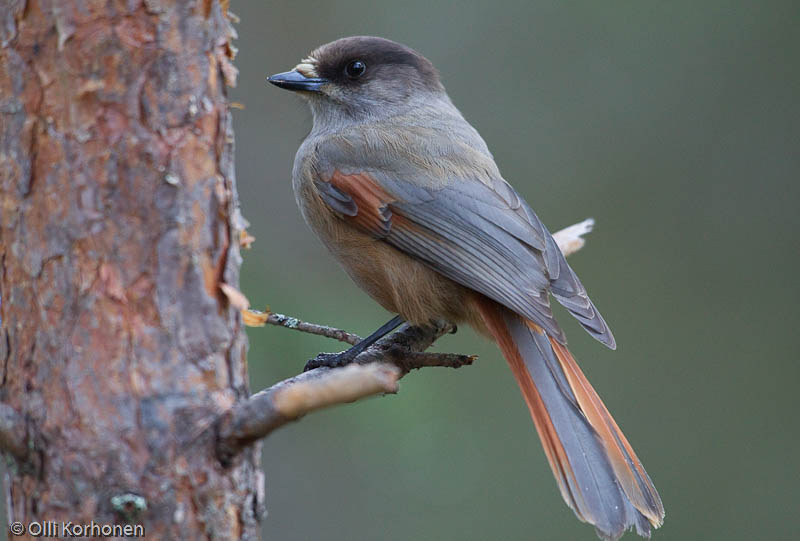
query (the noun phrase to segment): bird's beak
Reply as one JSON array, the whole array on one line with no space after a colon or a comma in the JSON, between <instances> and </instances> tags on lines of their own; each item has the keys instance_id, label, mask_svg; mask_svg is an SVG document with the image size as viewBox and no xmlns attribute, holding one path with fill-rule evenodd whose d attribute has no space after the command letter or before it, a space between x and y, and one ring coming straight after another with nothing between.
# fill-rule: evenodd
<instances>
[{"instance_id":1,"label":"bird's beak","mask_svg":"<svg viewBox=\"0 0 800 541\"><path fill-rule=\"evenodd\" d=\"M329 81L323 78L312 78L306 77L296 70L292 70L287 72L276 74L268 77L267 81L281 88L294 91L319 92L321 87Z\"/></svg>"}]
</instances>

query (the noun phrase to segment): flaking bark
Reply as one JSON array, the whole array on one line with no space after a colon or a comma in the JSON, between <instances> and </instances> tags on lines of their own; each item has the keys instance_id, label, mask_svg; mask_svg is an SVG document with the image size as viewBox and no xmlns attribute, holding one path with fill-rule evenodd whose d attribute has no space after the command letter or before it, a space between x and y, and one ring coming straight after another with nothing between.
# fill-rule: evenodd
<instances>
[{"instance_id":1,"label":"flaking bark","mask_svg":"<svg viewBox=\"0 0 800 541\"><path fill-rule=\"evenodd\" d=\"M230 61L230 25L219 1L121 0L82 2L71 0L0 0L0 345L0 401L14 412L9 419L27 429L25 445L6 446L14 457L5 483L9 521L59 521L145 524L148 539L250 539L258 537L262 477L257 467L258 445L250 446L226 467L220 466L209 426L224 411L247 395L246 342L238 312L218 290L221 282L237 286L240 265L231 124L224 88L236 75Z\"/></svg>"}]
</instances>

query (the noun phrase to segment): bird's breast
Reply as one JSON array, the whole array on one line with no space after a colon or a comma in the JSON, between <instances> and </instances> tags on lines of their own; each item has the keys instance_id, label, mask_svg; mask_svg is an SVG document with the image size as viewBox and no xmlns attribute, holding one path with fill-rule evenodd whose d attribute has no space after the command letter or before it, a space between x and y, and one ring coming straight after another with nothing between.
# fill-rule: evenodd
<instances>
[{"instance_id":1,"label":"bird's breast","mask_svg":"<svg viewBox=\"0 0 800 541\"><path fill-rule=\"evenodd\" d=\"M463 320L469 291L438 273L420 261L355 227L339 216L326 205L318 193L314 183L316 175L313 159L295 165L293 184L297 203L306 222L357 285L388 311L399 314L412 323L426 323L432 319L445 319L456 322Z\"/></svg>"}]
</instances>

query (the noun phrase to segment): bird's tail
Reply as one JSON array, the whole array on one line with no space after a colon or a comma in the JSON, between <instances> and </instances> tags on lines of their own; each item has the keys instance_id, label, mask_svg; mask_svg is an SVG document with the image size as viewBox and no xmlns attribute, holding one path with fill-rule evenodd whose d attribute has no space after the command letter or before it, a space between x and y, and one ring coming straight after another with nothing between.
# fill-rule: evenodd
<instances>
[{"instance_id":1,"label":"bird's tail","mask_svg":"<svg viewBox=\"0 0 800 541\"><path fill-rule=\"evenodd\" d=\"M635 528L639 535L649 537L651 529L662 525L664 511L659 495L630 445L566 347L551 338L538 326L484 297L477 302L483 320L503 352L522 391L563 497L580 520L593 524L602 539L616 540L629 528Z\"/></svg>"}]
</instances>

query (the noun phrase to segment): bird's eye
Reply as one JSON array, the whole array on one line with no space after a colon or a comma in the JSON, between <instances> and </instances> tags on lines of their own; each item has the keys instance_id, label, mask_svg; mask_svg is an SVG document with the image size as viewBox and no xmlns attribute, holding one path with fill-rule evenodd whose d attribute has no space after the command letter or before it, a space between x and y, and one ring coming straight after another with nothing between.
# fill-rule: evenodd
<instances>
[{"instance_id":1,"label":"bird's eye","mask_svg":"<svg viewBox=\"0 0 800 541\"><path fill-rule=\"evenodd\" d=\"M366 69L366 65L363 61L357 60L355 61L349 62L345 68L345 72L347 76L353 79L359 78L365 73Z\"/></svg>"}]
</instances>

